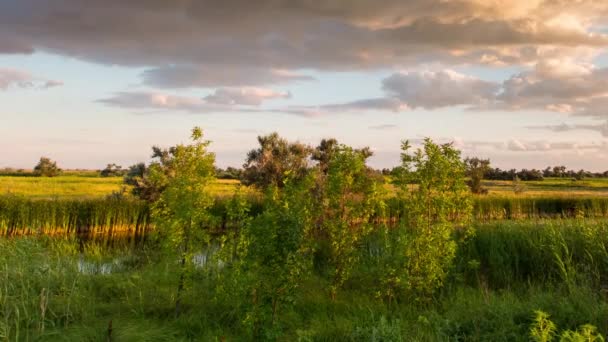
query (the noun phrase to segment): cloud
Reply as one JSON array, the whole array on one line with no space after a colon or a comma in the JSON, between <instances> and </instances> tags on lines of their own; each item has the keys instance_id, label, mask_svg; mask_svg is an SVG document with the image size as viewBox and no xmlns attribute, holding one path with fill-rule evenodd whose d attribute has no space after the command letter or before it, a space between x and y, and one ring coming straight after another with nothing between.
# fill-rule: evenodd
<instances>
[{"instance_id":1,"label":"cloud","mask_svg":"<svg viewBox=\"0 0 608 342\"><path fill-rule=\"evenodd\" d=\"M399 112L415 108L434 109L451 106L480 106L493 99L499 88L499 84L464 75L451 70L442 70L440 71L410 71L393 74L382 81L382 87L385 93L384 97L364 99L343 103L312 106L288 107L281 110L285 112L298 115L311 116L320 115L324 113L372 111L386 111Z\"/></svg>"},{"instance_id":2,"label":"cloud","mask_svg":"<svg viewBox=\"0 0 608 342\"><path fill-rule=\"evenodd\" d=\"M385 93L384 97L358 100L342 104L330 104L316 107L319 113L336 109L351 111L371 109L392 111L396 112L410 109L423 108L429 110L447 107L460 106L470 110L497 111L513 111L532 110L565 113L577 116L588 116L608 120L608 67L599 68L585 59L577 60L571 57L561 56L557 58L548 58L540 60L529 69L516 74L501 82L487 81L447 69L432 71L423 71L417 70L394 73L382 81L382 88Z\"/></svg>"},{"instance_id":3,"label":"cloud","mask_svg":"<svg viewBox=\"0 0 608 342\"><path fill-rule=\"evenodd\" d=\"M292 95L288 93L283 93L268 89L258 88L224 88L215 90L215 92L202 98L187 96L181 96L168 94L160 92L119 92L108 98L97 100L97 102L112 106L128 109L145 109L177 111L196 113L228 112L232 111L258 112L263 110L252 108L258 106L267 100L283 98L287 98Z\"/></svg>"},{"instance_id":4,"label":"cloud","mask_svg":"<svg viewBox=\"0 0 608 342\"><path fill-rule=\"evenodd\" d=\"M206 66L168 66L151 69L144 71L142 75L143 80L146 85L162 88L214 87L219 86L237 87L238 86L251 86L266 85L284 83L292 81L309 81L314 80L314 78L285 70L266 69L257 67L239 66L238 67L227 65L226 66L216 65L212 67Z\"/></svg>"},{"instance_id":5,"label":"cloud","mask_svg":"<svg viewBox=\"0 0 608 342\"><path fill-rule=\"evenodd\" d=\"M7 90L12 87L23 88L32 88L47 89L49 88L63 85L63 82L59 81L45 79L33 76L29 72L13 69L4 68L0 68L0 90Z\"/></svg>"},{"instance_id":6,"label":"cloud","mask_svg":"<svg viewBox=\"0 0 608 342\"><path fill-rule=\"evenodd\" d=\"M581 48L600 49L608 46L608 36L599 29L607 24L608 3L596 0L562 1L538 0L493 1L471 0L389 0L367 1L331 0L322 2L309 0L212 0L192 1L136 0L132 1L106 0L45 0L0 1L0 53L28 53L42 51L99 63L149 68L142 75L145 84L163 88L262 86L311 78L294 72L300 70L340 71L399 68L420 63L516 65L535 63L544 49L564 50ZM248 66L256 66L243 72Z\"/></svg>"},{"instance_id":7,"label":"cloud","mask_svg":"<svg viewBox=\"0 0 608 342\"><path fill-rule=\"evenodd\" d=\"M433 139L439 143L452 143L459 149L465 152L472 153L484 151L522 152L531 153L545 152L547 153L554 152L559 153L567 151L579 152L586 151L608 151L608 145L604 142L590 142L584 143L569 141L530 140L517 139L513 138L505 141L490 141L468 140L455 137L451 138L441 137ZM425 140L418 138L408 140L415 145L421 145Z\"/></svg>"},{"instance_id":8,"label":"cloud","mask_svg":"<svg viewBox=\"0 0 608 342\"><path fill-rule=\"evenodd\" d=\"M604 137L608 137L608 121L598 124L567 124L563 123L558 125L550 125L532 126L528 126L529 129L534 129L549 130L555 132L566 132L571 131L582 130L595 131L599 133Z\"/></svg>"},{"instance_id":9,"label":"cloud","mask_svg":"<svg viewBox=\"0 0 608 342\"><path fill-rule=\"evenodd\" d=\"M217 89L213 94L209 95L204 98L205 102L221 105L240 105L257 106L261 105L263 101L274 99L284 99L292 97L290 93L280 92L268 89L260 88L224 88L220 89Z\"/></svg>"},{"instance_id":10,"label":"cloud","mask_svg":"<svg viewBox=\"0 0 608 342\"><path fill-rule=\"evenodd\" d=\"M433 109L443 107L461 105L471 105L485 102L493 97L498 88L498 84L485 81L458 73L450 70L435 71L416 71L394 74L383 80L382 84L385 92L391 97L398 99L409 107L414 108L421 107L427 109Z\"/></svg>"}]
</instances>

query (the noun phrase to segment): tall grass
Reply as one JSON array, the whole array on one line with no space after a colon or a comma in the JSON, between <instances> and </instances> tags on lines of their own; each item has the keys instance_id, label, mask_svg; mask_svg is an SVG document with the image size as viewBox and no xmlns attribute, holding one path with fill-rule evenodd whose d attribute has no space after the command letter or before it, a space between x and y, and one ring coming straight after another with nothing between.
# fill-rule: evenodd
<instances>
[{"instance_id":1,"label":"tall grass","mask_svg":"<svg viewBox=\"0 0 608 342\"><path fill-rule=\"evenodd\" d=\"M509 196L500 197L494 196L478 196L474 198L474 216L477 221L502 220L523 220L545 218L604 218L608 217L608 197L573 197L553 196L531 197ZM387 218L400 218L404 207L403 203L397 198L387 198Z\"/></svg>"},{"instance_id":2,"label":"tall grass","mask_svg":"<svg viewBox=\"0 0 608 342\"><path fill-rule=\"evenodd\" d=\"M279 341L447 341L528 341L535 310L546 311L561 329L575 329L582 324L592 323L604 334L608 331L608 305L601 292L606 266L606 222L585 220L556 220L481 224L475 226L476 234L468 241L460 244L458 257L449 282L433 303L423 306L407 302L394 303L389 307L375 297L374 259L381 251L362 250L362 263L357 266L353 278L346 284L344 292L333 301L328 300L325 288L329 280L321 273L316 272L302 284L293 309L284 311L281 316L283 329ZM158 255L154 246L116 252L105 247L92 245L81 253L76 239L33 237L0 239L0 341L247 341L252 339L245 323L246 312L242 306L251 299L251 294L239 292L239 277L230 266L216 272L206 268L194 268L192 284L184 298L184 313L177 319L173 314L173 299L175 295L176 259ZM83 272L78 263L82 258L92 263L99 257L106 260L118 257L127 258L126 266L110 273ZM470 267L476 260L480 267Z\"/></svg>"},{"instance_id":3,"label":"tall grass","mask_svg":"<svg viewBox=\"0 0 608 342\"><path fill-rule=\"evenodd\" d=\"M95 235L103 235L109 238L120 235L143 236L149 226L149 207L144 203L136 200L111 198L88 200L69 200L65 199L47 200L34 200L16 196L0 196L0 235L8 236L21 235L70 235L74 234Z\"/></svg>"},{"instance_id":4,"label":"tall grass","mask_svg":"<svg viewBox=\"0 0 608 342\"><path fill-rule=\"evenodd\" d=\"M493 288L507 289L522 283L555 283L569 288L577 284L586 284L603 291L608 290L608 222L604 220L573 219L569 220L535 220L519 222L496 222L476 225L474 237L459 248L460 271L468 275L473 284L480 281ZM475 261L478 267L471 267L471 261Z\"/></svg>"},{"instance_id":5,"label":"tall grass","mask_svg":"<svg viewBox=\"0 0 608 342\"><path fill-rule=\"evenodd\" d=\"M90 234L111 236L124 235L141 236L150 228L149 209L148 204L129 197L117 198L61 199L35 199L11 195L0 195L0 235L22 235L45 234L51 235ZM587 198L537 197L513 197L476 197L474 203L474 215L478 222L502 220L523 220L549 218L608 218L608 198L592 197ZM229 200L229 196L217 196L211 211L216 220L212 230L221 233L232 228L234 223L228 221L226 207ZM374 218L380 222L397 222L402 215L403 205L397 198L388 198L384 216ZM251 206L250 214L254 216L260 213L263 209L261 197L253 192L247 195Z\"/></svg>"}]
</instances>

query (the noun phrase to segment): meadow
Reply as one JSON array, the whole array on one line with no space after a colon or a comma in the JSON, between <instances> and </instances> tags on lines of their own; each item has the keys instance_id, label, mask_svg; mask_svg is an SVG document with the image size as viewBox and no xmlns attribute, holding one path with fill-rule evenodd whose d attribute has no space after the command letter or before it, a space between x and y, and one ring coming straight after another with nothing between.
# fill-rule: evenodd
<instances>
[{"instance_id":1,"label":"meadow","mask_svg":"<svg viewBox=\"0 0 608 342\"><path fill-rule=\"evenodd\" d=\"M514 194L511 182L485 181L489 194L472 196L473 218L466 233L455 230L455 255L439 289L423 302L408 296L384 299L385 280L395 257L393 244L401 242L400 223L407 214L392 185L385 185L384 210L370 217L372 229L357 242L350 258L356 261L335 297L327 295L332 283L332 248L321 237L300 284L281 299L276 319L273 300L272 325L264 305L255 269L243 265L232 255L242 247L239 237L249 219L235 214L233 195L240 182L232 180L213 180L206 189L213 200L204 229L209 233L187 256L190 267L182 294L175 291L179 279L184 276L179 250L167 245L165 233L154 228L150 205L131 196L121 177L103 177L84 172L50 178L40 177L0 176L0 286L0 341L237 341L260 340L289 341L529 341L538 320L538 311L546 312L557 327L552 336L578 334L586 323L594 326L600 334L608 334L608 197L608 179L547 179L541 182L525 182L526 192ZM262 221L270 206L259 192L242 186L242 194L247 203L246 216L272 227L274 220ZM276 245L266 258L282 253L281 245ZM283 279L278 272L261 279ZM180 315L176 315L176 298L180 298Z\"/></svg>"}]
</instances>

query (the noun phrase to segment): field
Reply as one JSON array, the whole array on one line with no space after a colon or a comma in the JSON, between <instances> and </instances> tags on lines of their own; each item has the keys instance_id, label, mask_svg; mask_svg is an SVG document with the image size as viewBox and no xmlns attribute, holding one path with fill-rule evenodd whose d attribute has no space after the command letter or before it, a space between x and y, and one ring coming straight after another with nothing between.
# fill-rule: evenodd
<instances>
[{"instance_id":1,"label":"field","mask_svg":"<svg viewBox=\"0 0 608 342\"><path fill-rule=\"evenodd\" d=\"M557 178L525 183L526 191L515 195L511 182L485 182L491 193L473 198L474 218L465 237L457 233L454 258L440 289L423 303L407 296L387 301L381 294L394 257L398 257L390 245L401 241L398 223L405 214L390 185L382 215L374 216L372 231L356 244L353 269L335 297L329 295L332 271L329 246L321 240L315 242L318 251L300 285L283 298L280 291L266 298L257 292L281 277L273 271L260 283L252 269L244 268L226 251L242 248L236 241L243 221L234 215L231 199L239 181L215 180L208 189L215 201L209 212L213 217L206 229L213 233L187 255L192 268L187 274L187 285L182 289L180 316L176 315L176 289L185 275L178 266L182 256L153 226L148 205L130 196L107 196L122 190L122 177L101 178L90 172L47 178L0 175L0 341L242 341L253 340L290 341L529 341L537 310L546 312L557 326L556 335L568 330L579 331L584 324L593 324L602 335L608 333L608 179L567 180ZM245 195L251 206L245 214L254 218L265 211L260 194L246 188ZM274 220L260 226L271 230ZM263 258L276 257L272 252Z\"/></svg>"},{"instance_id":2,"label":"field","mask_svg":"<svg viewBox=\"0 0 608 342\"><path fill-rule=\"evenodd\" d=\"M119 192L123 186L121 177L100 177L97 172L86 172L80 171L56 177L44 177L0 176L0 195L7 194L23 195L29 198L47 199L52 198L97 198L107 196L114 192ZM608 195L608 178L591 178L577 181L566 178L548 178L542 181L532 181L524 182L526 190L522 193L515 195L513 191L513 184L509 181L484 181L484 186L490 191L487 196L510 197L603 197ZM238 180L216 180L210 191L219 196L230 196L239 184ZM385 184L390 197L395 191L393 185ZM387 183L391 181L387 179Z\"/></svg>"},{"instance_id":3,"label":"field","mask_svg":"<svg viewBox=\"0 0 608 342\"><path fill-rule=\"evenodd\" d=\"M115 192L120 192L124 186L122 177L101 177L94 173L83 173L79 175L64 175L56 177L34 177L12 176L0 176L0 195L7 194L17 195L37 199L93 199L107 196ZM234 191L239 182L234 180L217 180L212 187L211 191L220 196L231 195Z\"/></svg>"}]
</instances>

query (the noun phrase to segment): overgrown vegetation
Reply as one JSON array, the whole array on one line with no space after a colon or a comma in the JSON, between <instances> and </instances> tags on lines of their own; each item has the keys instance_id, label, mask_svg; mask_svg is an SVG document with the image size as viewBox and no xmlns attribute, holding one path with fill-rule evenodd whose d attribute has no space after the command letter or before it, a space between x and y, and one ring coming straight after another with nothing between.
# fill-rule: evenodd
<instances>
[{"instance_id":1,"label":"overgrown vegetation","mask_svg":"<svg viewBox=\"0 0 608 342\"><path fill-rule=\"evenodd\" d=\"M600 198L475 197L467 186L467 163L451 144L439 145L428 139L414 152L406 141L402 147L402 163L391 176L397 191L390 197L384 179L365 164L371 152L326 140L315 149L281 139L276 134L260 138L260 148L249 154L247 175L258 190L254 193L240 187L232 196L216 197L212 191L217 170L201 130L194 128L191 142L166 149L154 148L154 163L132 167L125 179L140 199L121 193L98 200L36 200L10 195L0 197L0 269L0 340L162 340L379 341L424 340L508 341L600 340L608 330L608 304L605 297L608 269L608 222L595 218L608 216L608 200Z\"/></svg>"}]
</instances>

